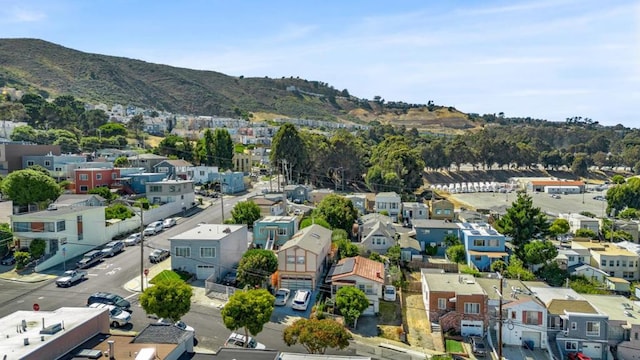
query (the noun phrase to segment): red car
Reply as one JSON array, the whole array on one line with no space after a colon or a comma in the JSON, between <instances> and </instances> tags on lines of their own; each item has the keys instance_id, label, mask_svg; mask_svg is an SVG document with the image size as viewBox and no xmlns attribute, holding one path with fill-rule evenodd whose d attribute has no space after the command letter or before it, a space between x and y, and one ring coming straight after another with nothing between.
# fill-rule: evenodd
<instances>
[{"instance_id":1,"label":"red car","mask_svg":"<svg viewBox=\"0 0 640 360\"><path fill-rule=\"evenodd\" d=\"M571 360L590 360L592 359L588 356L587 356L580 352L573 352L568 354L568 359Z\"/></svg>"}]
</instances>

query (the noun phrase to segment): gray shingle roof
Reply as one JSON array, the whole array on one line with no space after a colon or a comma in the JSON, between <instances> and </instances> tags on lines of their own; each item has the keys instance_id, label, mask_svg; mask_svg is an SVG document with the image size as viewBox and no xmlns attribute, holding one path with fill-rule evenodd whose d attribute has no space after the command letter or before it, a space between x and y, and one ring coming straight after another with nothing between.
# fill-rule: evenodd
<instances>
[{"instance_id":1,"label":"gray shingle roof","mask_svg":"<svg viewBox=\"0 0 640 360\"><path fill-rule=\"evenodd\" d=\"M151 323L140 332L132 341L132 343L148 343L171 344L179 344L185 342L191 335L189 331L180 328L172 324L158 323Z\"/></svg>"}]
</instances>

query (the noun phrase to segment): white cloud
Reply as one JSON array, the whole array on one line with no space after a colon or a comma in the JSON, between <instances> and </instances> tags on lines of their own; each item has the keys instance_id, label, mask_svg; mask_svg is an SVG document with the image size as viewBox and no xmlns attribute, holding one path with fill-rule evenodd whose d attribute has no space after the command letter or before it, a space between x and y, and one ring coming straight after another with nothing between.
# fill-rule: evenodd
<instances>
[{"instance_id":1,"label":"white cloud","mask_svg":"<svg viewBox=\"0 0 640 360\"><path fill-rule=\"evenodd\" d=\"M46 19L46 14L42 11L24 8L15 6L16 7L12 7L6 8L1 12L5 22L10 23L26 23L37 22Z\"/></svg>"}]
</instances>

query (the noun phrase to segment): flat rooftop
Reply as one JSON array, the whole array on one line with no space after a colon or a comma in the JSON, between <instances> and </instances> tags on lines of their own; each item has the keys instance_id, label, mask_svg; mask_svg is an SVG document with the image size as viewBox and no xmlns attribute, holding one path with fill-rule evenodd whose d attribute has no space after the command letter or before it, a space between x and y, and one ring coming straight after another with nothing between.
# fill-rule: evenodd
<instances>
[{"instance_id":1,"label":"flat rooftop","mask_svg":"<svg viewBox=\"0 0 640 360\"><path fill-rule=\"evenodd\" d=\"M259 222L257 223L289 223L296 220L298 218L294 216L267 216L257 221Z\"/></svg>"},{"instance_id":2,"label":"flat rooftop","mask_svg":"<svg viewBox=\"0 0 640 360\"><path fill-rule=\"evenodd\" d=\"M192 229L188 230L169 239L170 240L219 240L235 232L237 232L244 228L246 229L246 225L224 224L201 224Z\"/></svg>"},{"instance_id":3,"label":"flat rooftop","mask_svg":"<svg viewBox=\"0 0 640 360\"><path fill-rule=\"evenodd\" d=\"M640 324L640 306L634 304L634 302L623 296L615 295L606 295L584 294L582 295L601 313L607 314L609 316L609 320L626 321L629 325Z\"/></svg>"},{"instance_id":4,"label":"flat rooftop","mask_svg":"<svg viewBox=\"0 0 640 360\"><path fill-rule=\"evenodd\" d=\"M450 273L434 273L421 271L424 277L425 277L430 291L443 292L454 292L459 295L485 294L485 292L481 286L476 282L474 277L470 275L465 275Z\"/></svg>"},{"instance_id":5,"label":"flat rooftop","mask_svg":"<svg viewBox=\"0 0 640 360\"><path fill-rule=\"evenodd\" d=\"M100 309L85 307L63 307L53 311L17 311L0 319L0 355L10 354L9 359L19 359L44 347L49 344L51 339L62 337L71 330L82 325L88 321L98 316L102 313L106 313L108 309ZM43 328L43 322L45 327L60 323L64 329L52 335L44 335L45 340L42 342L40 332ZM22 330L23 320L26 325L26 330L19 333L18 329ZM29 345L25 346L24 339L29 339Z\"/></svg>"}]
</instances>

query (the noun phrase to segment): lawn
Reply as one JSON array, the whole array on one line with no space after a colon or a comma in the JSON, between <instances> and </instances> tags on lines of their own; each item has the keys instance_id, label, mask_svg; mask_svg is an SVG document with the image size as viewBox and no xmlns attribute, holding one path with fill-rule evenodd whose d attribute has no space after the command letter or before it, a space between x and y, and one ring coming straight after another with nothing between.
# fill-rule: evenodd
<instances>
[{"instance_id":1,"label":"lawn","mask_svg":"<svg viewBox=\"0 0 640 360\"><path fill-rule=\"evenodd\" d=\"M460 354L465 352L462 344L460 341L449 339L447 339L445 345L447 354L448 353L453 353Z\"/></svg>"},{"instance_id":2,"label":"lawn","mask_svg":"<svg viewBox=\"0 0 640 360\"><path fill-rule=\"evenodd\" d=\"M187 281L191 276L190 274L181 272L177 272L170 270L164 270L152 278L148 283L155 284L159 281L167 279L173 279Z\"/></svg>"},{"instance_id":3,"label":"lawn","mask_svg":"<svg viewBox=\"0 0 640 360\"><path fill-rule=\"evenodd\" d=\"M394 325L398 325L402 323L401 312L399 307L399 303L393 302L380 301L379 306L379 323L382 324Z\"/></svg>"}]
</instances>

